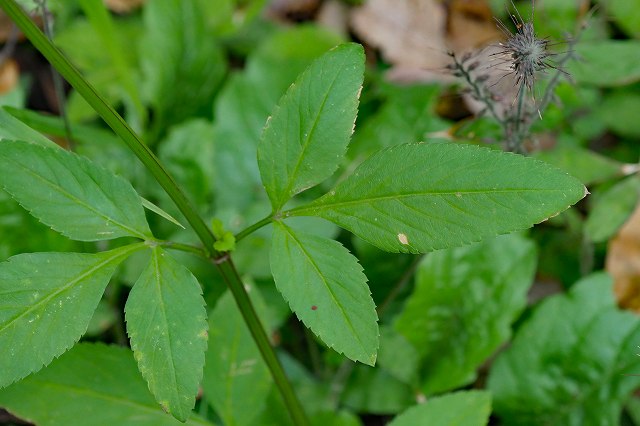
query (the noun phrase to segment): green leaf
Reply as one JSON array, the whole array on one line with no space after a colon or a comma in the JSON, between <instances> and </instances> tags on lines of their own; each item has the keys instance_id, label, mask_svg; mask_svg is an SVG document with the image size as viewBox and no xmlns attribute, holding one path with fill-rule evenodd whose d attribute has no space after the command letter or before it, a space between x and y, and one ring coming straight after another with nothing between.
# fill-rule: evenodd
<instances>
[{"instance_id":1,"label":"green leaf","mask_svg":"<svg viewBox=\"0 0 640 426\"><path fill-rule=\"evenodd\" d=\"M405 144L379 151L359 166L354 173L327 194L310 204L288 211L285 215L314 215L330 220L385 251L417 253L467 244L486 237L527 228L567 208L585 196L586 188L576 179L538 160L468 145L442 144Z\"/></svg>"},{"instance_id":2,"label":"green leaf","mask_svg":"<svg viewBox=\"0 0 640 426\"><path fill-rule=\"evenodd\" d=\"M561 146L552 150L546 151L541 151L535 154L535 158L549 163L561 169L566 171L586 185L604 181L623 175L623 165L610 158L601 155L593 151L577 146Z\"/></svg>"},{"instance_id":3,"label":"green leaf","mask_svg":"<svg viewBox=\"0 0 640 426\"><path fill-rule=\"evenodd\" d=\"M150 201L140 196L142 206L160 216L170 222L174 224L183 229L186 229L180 222L168 213Z\"/></svg>"},{"instance_id":4,"label":"green leaf","mask_svg":"<svg viewBox=\"0 0 640 426\"><path fill-rule=\"evenodd\" d=\"M609 87L626 85L640 80L640 62L636 60L640 55L640 40L604 40L600 41L585 41L575 47L581 61L573 61L568 64L567 71L578 83Z\"/></svg>"},{"instance_id":5,"label":"green leaf","mask_svg":"<svg viewBox=\"0 0 640 426\"><path fill-rule=\"evenodd\" d=\"M155 402L136 367L131 351L127 348L98 344L80 343L46 368L7 388L0 390L0 405L21 418L30 420L41 426L51 426L85 424L96 426L133 425L138 426L167 426L184 424L164 413ZM196 416L192 416L186 425L212 425Z\"/></svg>"},{"instance_id":6,"label":"green leaf","mask_svg":"<svg viewBox=\"0 0 640 426\"><path fill-rule=\"evenodd\" d=\"M612 16L618 25L630 36L634 38L640 38L640 0L600 0L599 3L603 3L608 16Z\"/></svg>"},{"instance_id":7,"label":"green leaf","mask_svg":"<svg viewBox=\"0 0 640 426\"><path fill-rule=\"evenodd\" d=\"M637 117L637 111L640 110L640 92L636 91L631 91L625 88L617 91L605 97L603 102L599 103L595 108L595 112L604 123L614 132L624 137L634 139L640 138L640 123Z\"/></svg>"},{"instance_id":8,"label":"green leaf","mask_svg":"<svg viewBox=\"0 0 640 426\"><path fill-rule=\"evenodd\" d=\"M378 344L377 316L366 278L356 258L338 242L308 234L297 232L280 222L274 222L274 230L270 255L271 269L278 289L301 321L308 327L327 345L351 359L370 365L375 365Z\"/></svg>"},{"instance_id":9,"label":"green leaf","mask_svg":"<svg viewBox=\"0 0 640 426\"><path fill-rule=\"evenodd\" d=\"M331 176L336 170L344 155L355 125L359 94L362 87L364 68L364 52L362 46L350 42L334 48L318 59L300 76L283 97L265 126L258 149L258 162L263 183L271 201L274 211L278 210L294 195L316 185Z\"/></svg>"},{"instance_id":10,"label":"green leaf","mask_svg":"<svg viewBox=\"0 0 640 426\"><path fill-rule=\"evenodd\" d=\"M0 388L5 386L43 367L70 348L85 332L104 291L115 269L122 260L133 252L145 247L141 244L136 244L97 254L61 253L38 253L17 255L0 264L0 346L3 350L3 355L0 359Z\"/></svg>"},{"instance_id":11,"label":"green leaf","mask_svg":"<svg viewBox=\"0 0 640 426\"><path fill-rule=\"evenodd\" d=\"M383 325L380 329L380 348L378 354L378 365L392 376L404 383L415 386L417 380L420 357L417 349L401 334L396 331L393 327Z\"/></svg>"},{"instance_id":12,"label":"green leaf","mask_svg":"<svg viewBox=\"0 0 640 426\"><path fill-rule=\"evenodd\" d=\"M382 369L369 367L364 365L356 365L347 382L342 399L343 404L359 412L378 414L395 414L406 409L415 403L415 392L413 388L398 380Z\"/></svg>"},{"instance_id":13,"label":"green leaf","mask_svg":"<svg viewBox=\"0 0 640 426\"><path fill-rule=\"evenodd\" d=\"M194 405L199 383L202 377L207 341L207 328L205 304L199 283L190 271L173 259L159 247L153 247L150 261L131 291L125 307L127 330L138 366L150 389L161 406L179 420L185 421Z\"/></svg>"},{"instance_id":14,"label":"green leaf","mask_svg":"<svg viewBox=\"0 0 640 426\"><path fill-rule=\"evenodd\" d=\"M424 403L410 408L390 422L388 426L424 426L434 425L443 426L487 426L491 409L491 393L484 391L465 391L445 395L431 399Z\"/></svg>"},{"instance_id":15,"label":"green leaf","mask_svg":"<svg viewBox=\"0 0 640 426\"><path fill-rule=\"evenodd\" d=\"M357 127L352 141L349 147L349 153L352 158L366 153L365 159L374 151L394 145L424 140L429 133L444 130L450 126L438 117L435 111L441 86L433 85L390 85L382 87L385 96L383 105L376 112L373 116Z\"/></svg>"},{"instance_id":16,"label":"green leaf","mask_svg":"<svg viewBox=\"0 0 640 426\"><path fill-rule=\"evenodd\" d=\"M8 112L6 107L0 108L0 139L15 140L27 140L40 145L51 147L57 147L55 143L44 136L40 133L24 123L20 120Z\"/></svg>"},{"instance_id":17,"label":"green leaf","mask_svg":"<svg viewBox=\"0 0 640 426\"><path fill-rule=\"evenodd\" d=\"M139 53L142 71L142 90L146 101L154 107L154 123L158 132L193 116L209 114L212 100L226 70L226 62L215 36L215 32L205 19L208 14L201 12L210 6L207 0L155 0L145 5L143 12L143 17L145 32L140 44Z\"/></svg>"},{"instance_id":18,"label":"green leaf","mask_svg":"<svg viewBox=\"0 0 640 426\"><path fill-rule=\"evenodd\" d=\"M216 189L216 198L219 205L233 206L243 211L259 197L265 196L256 159L256 152L264 125L272 109L298 75L306 69L314 59L341 42L341 38L329 30L313 26L296 26L264 40L248 59L243 72L232 75L217 98L213 113L216 119L215 164L216 181L225 182Z\"/></svg>"},{"instance_id":19,"label":"green leaf","mask_svg":"<svg viewBox=\"0 0 640 426\"><path fill-rule=\"evenodd\" d=\"M215 174L214 168L215 162L214 144L215 134L211 123L201 119L194 119L172 127L167 136L158 146L158 157L177 182L196 204L202 210L209 209L213 202ZM168 199L167 194L158 194L159 199Z\"/></svg>"},{"instance_id":20,"label":"green leaf","mask_svg":"<svg viewBox=\"0 0 640 426\"><path fill-rule=\"evenodd\" d=\"M594 242L604 242L614 235L630 216L637 204L640 196L640 178L635 175L622 180L594 199L594 205L585 223L585 231L590 240Z\"/></svg>"},{"instance_id":21,"label":"green leaf","mask_svg":"<svg viewBox=\"0 0 640 426\"><path fill-rule=\"evenodd\" d=\"M127 181L95 165L87 159L61 149L50 149L39 145L15 141L1 141L0 146L0 184L26 209L35 217L55 230L72 239L83 241L93 241L113 239L124 236L131 236L143 239L152 238L144 213L139 196Z\"/></svg>"},{"instance_id":22,"label":"green leaf","mask_svg":"<svg viewBox=\"0 0 640 426\"><path fill-rule=\"evenodd\" d=\"M209 315L209 348L207 352L204 373L203 387L207 400L226 425L249 425L266 405L266 401L272 386L272 380L268 369L229 291L218 300L215 308ZM252 285L249 291L252 302L263 318L265 306L259 294L259 290Z\"/></svg>"},{"instance_id":23,"label":"green leaf","mask_svg":"<svg viewBox=\"0 0 640 426\"><path fill-rule=\"evenodd\" d=\"M428 395L453 389L471 383L476 377L476 369L510 337L512 323L526 306L526 295L535 275L536 253L534 244L518 235L506 235L466 247L437 251L426 256L419 266L414 293L408 298L404 309L397 318L395 328L418 350L422 363L422 391Z\"/></svg>"},{"instance_id":24,"label":"green leaf","mask_svg":"<svg viewBox=\"0 0 640 426\"><path fill-rule=\"evenodd\" d=\"M632 313L619 311L614 300L611 278L604 274L596 274L576 283L568 294L551 297L540 305L518 331L512 345L496 359L490 372L488 387L494 394L494 409L506 425L610 425L619 424L622 405L640 384L640 359L637 355L637 345L640 340L640 319Z\"/></svg>"}]
</instances>

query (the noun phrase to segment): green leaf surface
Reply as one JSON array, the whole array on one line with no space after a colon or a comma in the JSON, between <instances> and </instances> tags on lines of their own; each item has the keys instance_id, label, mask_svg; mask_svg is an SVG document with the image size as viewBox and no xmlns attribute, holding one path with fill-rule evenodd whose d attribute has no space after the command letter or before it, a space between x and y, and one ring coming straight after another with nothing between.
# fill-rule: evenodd
<instances>
[{"instance_id":1,"label":"green leaf surface","mask_svg":"<svg viewBox=\"0 0 640 426\"><path fill-rule=\"evenodd\" d=\"M634 91L626 89L621 89L605 97L603 102L597 105L595 112L607 127L617 134L623 137L634 139L640 138L640 120L637 119L640 108L640 91Z\"/></svg>"},{"instance_id":2,"label":"green leaf surface","mask_svg":"<svg viewBox=\"0 0 640 426\"><path fill-rule=\"evenodd\" d=\"M374 365L379 344L378 337L377 314L362 268L355 257L337 241L295 231L280 222L274 222L274 230L270 255L271 269L278 289L301 321L315 333L325 344L353 360L362 362L369 365Z\"/></svg>"},{"instance_id":3,"label":"green leaf surface","mask_svg":"<svg viewBox=\"0 0 640 426\"><path fill-rule=\"evenodd\" d=\"M203 212L213 204L213 196L215 175L214 168L215 161L214 146L215 134L211 123L201 119L193 119L175 126L170 130L166 138L158 146L158 157L177 182ZM162 199L167 199L167 204L172 205L165 193L157 196Z\"/></svg>"},{"instance_id":4,"label":"green leaf surface","mask_svg":"<svg viewBox=\"0 0 640 426\"><path fill-rule=\"evenodd\" d=\"M143 207L153 212L168 221L183 229L186 229L180 222L168 213L150 201L142 197L141 198L141 203Z\"/></svg>"},{"instance_id":5,"label":"green leaf surface","mask_svg":"<svg viewBox=\"0 0 640 426\"><path fill-rule=\"evenodd\" d=\"M439 118L436 113L436 106L441 87L437 85L389 85L383 87L384 91L383 103L376 113L357 127L349 148L349 153L352 158L365 153L367 158L374 151L394 145L425 140L429 133L447 129L449 125Z\"/></svg>"},{"instance_id":6,"label":"green leaf surface","mask_svg":"<svg viewBox=\"0 0 640 426\"><path fill-rule=\"evenodd\" d=\"M364 52L362 46L354 43L339 45L314 61L289 89L276 108L265 126L258 149L258 162L263 183L271 201L274 211L278 210L294 195L318 184L333 174L343 158L355 125L360 91L362 87L364 68Z\"/></svg>"},{"instance_id":7,"label":"green leaf surface","mask_svg":"<svg viewBox=\"0 0 640 426\"><path fill-rule=\"evenodd\" d=\"M26 140L41 145L51 147L56 147L56 143L45 137L40 133L24 123L19 119L14 117L7 109L8 108L4 107L0 109L0 139L15 140Z\"/></svg>"},{"instance_id":8,"label":"green leaf surface","mask_svg":"<svg viewBox=\"0 0 640 426\"><path fill-rule=\"evenodd\" d=\"M617 183L603 193L598 198L594 198L594 205L585 223L585 231L590 240L594 242L603 242L607 240L615 234L631 215L638 202L640 195L640 178L636 175L627 178Z\"/></svg>"},{"instance_id":9,"label":"green leaf surface","mask_svg":"<svg viewBox=\"0 0 640 426\"><path fill-rule=\"evenodd\" d=\"M609 87L626 85L640 80L640 62L636 60L640 55L640 40L605 40L601 41L586 41L577 45L576 49L581 61L573 61L568 64L567 71L578 83Z\"/></svg>"},{"instance_id":10,"label":"green leaf surface","mask_svg":"<svg viewBox=\"0 0 640 426\"><path fill-rule=\"evenodd\" d=\"M112 274L120 262L131 253L144 247L140 243L97 254L63 253L37 253L17 255L0 264L0 346L3 350L3 355L0 359L0 388L5 386L45 366L72 346L85 332Z\"/></svg>"},{"instance_id":11,"label":"green leaf surface","mask_svg":"<svg viewBox=\"0 0 640 426\"><path fill-rule=\"evenodd\" d=\"M623 165L610 158L601 155L593 151L577 146L560 146L556 148L548 151L541 151L534 154L536 158L549 163L561 169L566 171L586 185L605 181L623 175Z\"/></svg>"},{"instance_id":12,"label":"green leaf surface","mask_svg":"<svg viewBox=\"0 0 640 426\"><path fill-rule=\"evenodd\" d=\"M630 36L636 38L640 38L640 0L600 0L599 3L604 3L608 15L612 16L616 23Z\"/></svg>"},{"instance_id":13,"label":"green leaf surface","mask_svg":"<svg viewBox=\"0 0 640 426\"><path fill-rule=\"evenodd\" d=\"M352 175L337 185L332 191L310 204L284 213L291 215L312 215L322 217L335 223L385 251L417 253L467 244L486 237L527 228L561 212L585 196L587 190L578 180L538 160L468 145L442 144L405 144L379 151L359 166Z\"/></svg>"},{"instance_id":14,"label":"green leaf surface","mask_svg":"<svg viewBox=\"0 0 640 426\"><path fill-rule=\"evenodd\" d=\"M163 408L179 420L185 421L194 405L203 369L207 340L207 328L205 304L199 283L189 270L173 259L159 247L153 247L150 261L131 291L125 307L127 330L133 351L140 370L152 393Z\"/></svg>"},{"instance_id":15,"label":"green leaf surface","mask_svg":"<svg viewBox=\"0 0 640 426\"><path fill-rule=\"evenodd\" d=\"M204 374L203 387L207 400L227 426L249 425L266 406L266 401L272 386L272 380L268 369L253 339L231 294L228 292L219 299L209 318L209 348L207 352ZM256 287L252 286L249 292L252 301L259 313L260 317L264 318L265 306Z\"/></svg>"},{"instance_id":16,"label":"green leaf surface","mask_svg":"<svg viewBox=\"0 0 640 426\"><path fill-rule=\"evenodd\" d=\"M144 213L139 196L127 181L97 166L85 158L61 149L53 149L30 143L14 141L1 141L0 146L0 184L25 208L35 217L55 230L72 239L83 241L107 240L125 236L131 236L143 239L152 238Z\"/></svg>"},{"instance_id":17,"label":"green leaf surface","mask_svg":"<svg viewBox=\"0 0 640 426\"><path fill-rule=\"evenodd\" d=\"M166 414L155 402L138 370L131 351L125 348L100 344L80 343L46 368L7 388L0 390L0 405L16 415L42 426L78 425L95 426L165 426L185 424ZM196 416L192 416L186 425L212 425Z\"/></svg>"},{"instance_id":18,"label":"green leaf surface","mask_svg":"<svg viewBox=\"0 0 640 426\"><path fill-rule=\"evenodd\" d=\"M246 208L259 198L264 197L264 191L256 158L256 152L264 125L272 109L298 75L304 71L314 59L342 41L334 32L316 26L299 26L278 33L264 40L248 58L245 70L230 77L217 98L214 109L216 133L215 144L215 165L216 181L226 183L216 188L216 199L220 205L237 207L241 210Z\"/></svg>"},{"instance_id":19,"label":"green leaf surface","mask_svg":"<svg viewBox=\"0 0 640 426\"><path fill-rule=\"evenodd\" d=\"M536 253L534 244L518 235L505 235L470 246L438 251L427 255L418 267L414 292L408 299L404 309L397 318L394 328L412 344L420 355L422 369L421 373L422 391L428 395L453 389L471 383L476 377L476 371L483 362L510 337L512 323L526 306L526 295L535 275Z\"/></svg>"},{"instance_id":20,"label":"green leaf surface","mask_svg":"<svg viewBox=\"0 0 640 426\"><path fill-rule=\"evenodd\" d=\"M349 378L341 398L343 404L358 412L377 414L396 414L406 409L415 403L415 393L413 388L396 379L384 370L363 365L356 365Z\"/></svg>"},{"instance_id":21,"label":"green leaf surface","mask_svg":"<svg viewBox=\"0 0 640 426\"><path fill-rule=\"evenodd\" d=\"M419 352L405 337L390 326L382 326L380 329L380 349L378 353L378 365L392 376L406 384L416 387L418 376L418 371L420 359Z\"/></svg>"},{"instance_id":22,"label":"green leaf surface","mask_svg":"<svg viewBox=\"0 0 640 426\"><path fill-rule=\"evenodd\" d=\"M484 391L463 391L449 394L431 399L424 403L410 408L395 418L388 426L429 426L433 425L444 426L487 426L491 409L491 393Z\"/></svg>"},{"instance_id":23,"label":"green leaf surface","mask_svg":"<svg viewBox=\"0 0 640 426\"><path fill-rule=\"evenodd\" d=\"M141 41L139 50L142 72L142 90L145 100L154 107L154 132L151 137L161 134L162 130L196 115L208 115L212 100L226 70L226 61L217 42L214 29L206 20L208 14L200 12L210 7L207 0L155 0L145 5L143 12L143 18L145 33Z\"/></svg>"},{"instance_id":24,"label":"green leaf surface","mask_svg":"<svg viewBox=\"0 0 640 426\"><path fill-rule=\"evenodd\" d=\"M619 311L614 300L611 278L601 273L589 277L575 284L569 293L548 298L519 329L511 346L495 360L489 376L488 387L494 395L494 408L504 425L532 426L541 424L574 426L617 425L620 421L621 408L631 392L640 385L640 359L637 355L637 346L640 339L640 319L632 313Z\"/></svg>"}]
</instances>

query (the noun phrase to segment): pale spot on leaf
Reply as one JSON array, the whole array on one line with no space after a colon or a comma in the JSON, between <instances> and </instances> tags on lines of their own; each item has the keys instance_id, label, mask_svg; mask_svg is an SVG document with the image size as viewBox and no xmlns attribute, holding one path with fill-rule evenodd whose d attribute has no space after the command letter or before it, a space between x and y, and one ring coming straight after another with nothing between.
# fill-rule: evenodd
<instances>
[{"instance_id":1,"label":"pale spot on leaf","mask_svg":"<svg viewBox=\"0 0 640 426\"><path fill-rule=\"evenodd\" d=\"M404 245L408 245L409 244L408 239L406 235L402 233L399 233L397 236L400 243Z\"/></svg>"}]
</instances>

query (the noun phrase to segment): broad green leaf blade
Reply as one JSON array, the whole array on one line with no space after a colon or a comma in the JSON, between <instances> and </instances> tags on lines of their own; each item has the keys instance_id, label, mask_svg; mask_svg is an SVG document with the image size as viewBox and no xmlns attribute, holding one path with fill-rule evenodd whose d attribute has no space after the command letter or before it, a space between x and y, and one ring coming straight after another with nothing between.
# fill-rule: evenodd
<instances>
[{"instance_id":1,"label":"broad green leaf blade","mask_svg":"<svg viewBox=\"0 0 640 426\"><path fill-rule=\"evenodd\" d=\"M383 103L373 116L364 120L363 125L357 127L349 147L349 157L354 158L366 158L374 152L380 149L395 145L423 140L428 134L449 129L451 125L439 117L436 111L437 104L443 88L438 84L423 85L393 85L389 84L375 89L382 92L382 99L376 100Z\"/></svg>"},{"instance_id":2,"label":"broad green leaf blade","mask_svg":"<svg viewBox=\"0 0 640 426\"><path fill-rule=\"evenodd\" d=\"M640 359L637 355L640 338L640 319L632 313L619 311L614 300L611 279L605 274L596 274L576 283L568 294L548 298L519 329L511 346L496 359L490 373L488 385L494 396L494 409L505 425L533 426L542 424L576 426L614 425L619 424L622 406L631 394L640 384Z\"/></svg>"},{"instance_id":3,"label":"broad green leaf blade","mask_svg":"<svg viewBox=\"0 0 640 426\"><path fill-rule=\"evenodd\" d=\"M1 141L0 146L0 183L21 205L42 222L69 238L82 241L93 241L113 239L124 236L130 236L145 239L152 238L144 213L139 196L127 181L97 166L85 158L61 149L53 149L20 141Z\"/></svg>"},{"instance_id":4,"label":"broad green leaf blade","mask_svg":"<svg viewBox=\"0 0 640 426\"><path fill-rule=\"evenodd\" d=\"M305 25L277 31L265 38L248 57L245 68L240 72L230 75L216 100L214 107L215 127L215 182L225 182L216 188L215 197L218 205L237 208L241 211L247 208L258 199L265 198L256 157L256 152L264 125L274 106L282 97L287 89L304 70L318 57L341 42L341 38L334 32L318 26Z\"/></svg>"},{"instance_id":5,"label":"broad green leaf blade","mask_svg":"<svg viewBox=\"0 0 640 426\"><path fill-rule=\"evenodd\" d=\"M4 354L0 357L0 388L5 386L45 366L72 346L86 330L88 325L114 270L123 259L133 252L145 247L141 244L136 244L97 254L59 253L38 253L17 255L0 264L0 346Z\"/></svg>"},{"instance_id":6,"label":"broad green leaf blade","mask_svg":"<svg viewBox=\"0 0 640 426\"><path fill-rule=\"evenodd\" d=\"M433 425L444 426L487 426L491 409L491 393L484 391L464 391L449 394L431 399L424 403L410 408L390 422L388 426L429 426Z\"/></svg>"},{"instance_id":7,"label":"broad green leaf blade","mask_svg":"<svg viewBox=\"0 0 640 426\"><path fill-rule=\"evenodd\" d=\"M615 234L629 218L633 212L637 204L640 197L640 179L637 175L633 175L624 179L608 189L598 197L593 199L593 207L585 223L585 232L591 241L596 242L604 242Z\"/></svg>"},{"instance_id":8,"label":"broad green leaf blade","mask_svg":"<svg viewBox=\"0 0 640 426\"><path fill-rule=\"evenodd\" d=\"M31 127L24 123L19 119L10 114L6 106L5 107L0 108L0 139L15 140L27 140L43 146L56 147L56 144Z\"/></svg>"},{"instance_id":9,"label":"broad green leaf blade","mask_svg":"<svg viewBox=\"0 0 640 426\"><path fill-rule=\"evenodd\" d=\"M510 153L505 153L469 145L443 144L406 144L379 151L359 166L352 175L327 194L310 204L287 212L288 215L312 215L322 217L335 223L385 251L417 253L467 244L489 236L525 229L564 210L585 196L587 190L578 180L555 168L537 160Z\"/></svg>"},{"instance_id":10,"label":"broad green leaf blade","mask_svg":"<svg viewBox=\"0 0 640 426\"><path fill-rule=\"evenodd\" d=\"M396 414L405 410L415 403L416 395L413 387L402 382L392 376L385 369L373 368L363 365L356 365L349 377L341 399L345 405L358 412L377 414Z\"/></svg>"},{"instance_id":11,"label":"broad green leaf blade","mask_svg":"<svg viewBox=\"0 0 640 426\"><path fill-rule=\"evenodd\" d=\"M607 16L612 16L621 29L622 29L630 36L636 39L640 38L640 2L637 0L600 0L599 3L603 4L606 8Z\"/></svg>"},{"instance_id":12,"label":"broad green leaf blade","mask_svg":"<svg viewBox=\"0 0 640 426\"><path fill-rule=\"evenodd\" d=\"M185 421L194 405L203 369L207 340L207 328L205 304L199 283L189 270L177 262L159 247L153 247L150 261L131 291L125 307L127 330L138 366L150 389L161 406L179 420Z\"/></svg>"},{"instance_id":13,"label":"broad green leaf blade","mask_svg":"<svg viewBox=\"0 0 640 426\"><path fill-rule=\"evenodd\" d=\"M380 348L378 354L378 366L395 378L403 382L416 388L420 359L418 350L402 335L396 331L393 327L385 325L380 328Z\"/></svg>"},{"instance_id":14,"label":"broad green leaf blade","mask_svg":"<svg viewBox=\"0 0 640 426\"><path fill-rule=\"evenodd\" d=\"M258 162L263 183L271 201L274 211L279 209L294 195L316 185L331 176L336 170L344 155L354 128L364 70L364 52L362 46L352 43L339 45L315 61L296 81L289 89L268 121L258 147Z\"/></svg>"},{"instance_id":15,"label":"broad green leaf blade","mask_svg":"<svg viewBox=\"0 0 640 426\"><path fill-rule=\"evenodd\" d=\"M596 40L581 42L575 47L581 61L571 61L567 66L569 74L579 83L609 87L626 85L640 80L640 64L636 59L640 54L640 40Z\"/></svg>"},{"instance_id":16,"label":"broad green leaf blade","mask_svg":"<svg viewBox=\"0 0 640 426\"><path fill-rule=\"evenodd\" d=\"M228 292L219 299L209 318L209 348L207 352L204 372L203 387L207 400L226 425L250 425L266 406L266 401L272 386L272 380L268 369L253 339L231 294ZM249 291L251 299L261 318L264 318L264 304L259 295L259 290L252 286Z\"/></svg>"},{"instance_id":17,"label":"broad green leaf blade","mask_svg":"<svg viewBox=\"0 0 640 426\"><path fill-rule=\"evenodd\" d=\"M624 175L624 165L610 158L597 153L591 150L575 146L558 146L551 150L534 153L534 157L566 171L586 185L602 182Z\"/></svg>"},{"instance_id":18,"label":"broad green leaf blade","mask_svg":"<svg viewBox=\"0 0 640 426\"><path fill-rule=\"evenodd\" d=\"M338 242L308 234L299 233L280 222L275 222L270 255L271 267L276 286L300 320L316 334L325 344L353 360L362 362L369 365L375 365L378 344L377 316L374 303L367 285L367 280L356 258Z\"/></svg>"},{"instance_id":19,"label":"broad green leaf blade","mask_svg":"<svg viewBox=\"0 0 640 426\"><path fill-rule=\"evenodd\" d=\"M476 378L476 371L511 335L511 325L526 306L526 294L534 278L536 262L536 251L533 243L517 235L505 235L470 246L438 251L427 255L418 267L415 288L395 322L395 329L413 345L420 355L422 370L421 384L422 392L429 395L454 389L470 383Z\"/></svg>"},{"instance_id":20,"label":"broad green leaf blade","mask_svg":"<svg viewBox=\"0 0 640 426\"><path fill-rule=\"evenodd\" d=\"M19 417L29 420L41 426L75 425L106 426L132 425L139 426L167 426L184 424L165 413L155 402L139 372L130 349L100 344L80 343L46 368L7 388L0 390L0 405ZM190 426L211 424L194 415L186 424Z\"/></svg>"},{"instance_id":21,"label":"broad green leaf blade","mask_svg":"<svg viewBox=\"0 0 640 426\"><path fill-rule=\"evenodd\" d=\"M139 44L138 55L141 64L142 76L141 90L145 101L153 106L155 131L159 133L173 125L195 116L209 115L212 101L224 76L226 69L226 59L216 39L215 30L207 20L212 15L204 11L212 9L209 0L155 0L146 4L142 12L145 31Z\"/></svg>"}]
</instances>

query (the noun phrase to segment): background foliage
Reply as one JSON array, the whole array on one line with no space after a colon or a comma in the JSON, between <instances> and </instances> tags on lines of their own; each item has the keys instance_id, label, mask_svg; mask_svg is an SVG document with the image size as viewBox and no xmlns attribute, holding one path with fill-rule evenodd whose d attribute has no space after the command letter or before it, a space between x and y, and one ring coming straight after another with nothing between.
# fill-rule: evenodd
<instances>
[{"instance_id":1,"label":"background foliage","mask_svg":"<svg viewBox=\"0 0 640 426\"><path fill-rule=\"evenodd\" d=\"M575 47L579 60L567 64L568 79L557 86L555 100L534 125L527 158L499 151L500 126L460 100L459 89L441 65L445 48L474 45L496 33L493 14L509 24L504 1L478 2L475 9L454 0L446 11L439 2L425 2L425 16L414 10L407 28L419 41L393 49L370 35L380 31L387 42L403 38L401 28L381 27L367 9L384 1L268 2L261 0L154 0L126 9L106 10L100 0L46 2L55 20L53 41L143 138L197 208L232 255L259 318L312 425L640 424L638 341L640 223L635 210L640 190L638 152L640 97L640 2L619 0L539 2L532 15L529 1L516 4L524 20L533 17L537 35L562 39L583 31ZM284 425L292 423L265 361L220 274L201 256L196 236L163 189L73 89L63 102L34 94L53 87L50 78L24 71L0 97L0 184L0 260L0 309L0 406L16 417L38 425L82 424L175 424ZM35 54L32 47L22 42L15 55L22 68ZM246 228L268 216L273 223L249 233ZM465 39L469 13L481 24ZM584 196L584 184L592 193L573 208L546 220ZM37 16L41 2L22 1ZM69 123L40 109L65 113ZM337 10L339 19L327 20L328 10Z\"/></svg>"}]
</instances>

